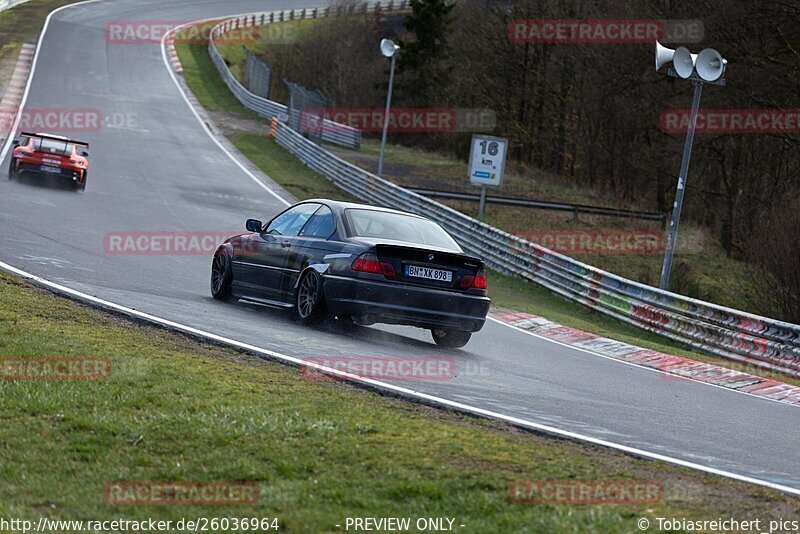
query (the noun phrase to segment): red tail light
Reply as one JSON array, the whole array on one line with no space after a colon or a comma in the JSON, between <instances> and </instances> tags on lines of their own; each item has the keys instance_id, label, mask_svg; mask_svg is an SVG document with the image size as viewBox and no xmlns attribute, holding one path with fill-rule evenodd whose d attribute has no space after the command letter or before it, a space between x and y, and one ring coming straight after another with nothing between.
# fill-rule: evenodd
<instances>
[{"instance_id":1,"label":"red tail light","mask_svg":"<svg viewBox=\"0 0 800 534\"><path fill-rule=\"evenodd\" d=\"M484 270L480 270L477 275L464 275L460 282L460 287L463 289L473 288L487 290L487 280L486 275Z\"/></svg>"},{"instance_id":2,"label":"red tail light","mask_svg":"<svg viewBox=\"0 0 800 534\"><path fill-rule=\"evenodd\" d=\"M485 272L486 271L480 271L473 281L472 287L485 290L488 288L487 278Z\"/></svg>"},{"instance_id":3,"label":"red tail light","mask_svg":"<svg viewBox=\"0 0 800 534\"><path fill-rule=\"evenodd\" d=\"M352 269L356 271L367 272L375 274L382 274L388 278L393 278L397 275L392 264L388 262L380 262L374 254L366 253L358 257L351 266Z\"/></svg>"}]
</instances>

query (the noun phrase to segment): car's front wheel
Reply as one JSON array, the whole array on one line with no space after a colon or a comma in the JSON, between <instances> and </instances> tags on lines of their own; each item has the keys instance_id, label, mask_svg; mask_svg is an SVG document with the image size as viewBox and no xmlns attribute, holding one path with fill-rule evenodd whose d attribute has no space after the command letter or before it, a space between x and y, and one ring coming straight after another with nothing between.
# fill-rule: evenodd
<instances>
[{"instance_id":1,"label":"car's front wheel","mask_svg":"<svg viewBox=\"0 0 800 534\"><path fill-rule=\"evenodd\" d=\"M449 329L432 329L431 332L433 339L438 346L445 348L460 348L467 344L471 337L471 332Z\"/></svg>"},{"instance_id":2,"label":"car's front wheel","mask_svg":"<svg viewBox=\"0 0 800 534\"><path fill-rule=\"evenodd\" d=\"M295 303L295 313L297 318L302 322L308 324L314 324L323 320L326 314L321 276L315 271L309 268L302 276L297 287Z\"/></svg>"},{"instance_id":3,"label":"car's front wheel","mask_svg":"<svg viewBox=\"0 0 800 534\"><path fill-rule=\"evenodd\" d=\"M8 173L8 178L9 180L13 180L16 176L16 160L15 158L11 158Z\"/></svg>"},{"instance_id":4,"label":"car's front wheel","mask_svg":"<svg viewBox=\"0 0 800 534\"><path fill-rule=\"evenodd\" d=\"M213 298L220 300L226 300L231 296L232 278L233 280L230 256L224 249L218 249L214 256L212 263L211 282L211 290Z\"/></svg>"}]
</instances>

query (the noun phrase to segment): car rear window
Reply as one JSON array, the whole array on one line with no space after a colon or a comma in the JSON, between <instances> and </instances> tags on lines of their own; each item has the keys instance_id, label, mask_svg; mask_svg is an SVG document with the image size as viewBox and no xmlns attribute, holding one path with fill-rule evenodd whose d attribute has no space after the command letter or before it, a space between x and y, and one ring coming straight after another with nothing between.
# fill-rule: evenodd
<instances>
[{"instance_id":1,"label":"car rear window","mask_svg":"<svg viewBox=\"0 0 800 534\"><path fill-rule=\"evenodd\" d=\"M37 151L66 156L71 155L72 151L74 145L66 141L62 141L50 139L32 138L33 146L34 150Z\"/></svg>"},{"instance_id":2,"label":"car rear window","mask_svg":"<svg viewBox=\"0 0 800 534\"><path fill-rule=\"evenodd\" d=\"M346 209L345 214L354 237L377 238L433 246L461 252L462 250L456 241L443 229L437 224L429 220L414 216L391 212L363 209Z\"/></svg>"}]
</instances>

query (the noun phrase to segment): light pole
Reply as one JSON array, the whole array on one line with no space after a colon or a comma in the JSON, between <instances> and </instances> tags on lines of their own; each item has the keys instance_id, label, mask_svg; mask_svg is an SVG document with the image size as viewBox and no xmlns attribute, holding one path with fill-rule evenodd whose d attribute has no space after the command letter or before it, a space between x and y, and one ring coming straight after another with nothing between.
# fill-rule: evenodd
<instances>
[{"instance_id":1,"label":"light pole","mask_svg":"<svg viewBox=\"0 0 800 534\"><path fill-rule=\"evenodd\" d=\"M382 39L380 45L381 53L386 57L391 58L390 74L383 126L377 174L382 177L384 153L388 127L392 93L396 53L401 48L389 39Z\"/></svg>"},{"instance_id":2,"label":"light pole","mask_svg":"<svg viewBox=\"0 0 800 534\"><path fill-rule=\"evenodd\" d=\"M664 290L668 289L670 275L687 178L703 83L708 83L724 86L726 81L722 78L727 62L715 49L705 49L699 54L692 54L684 46L674 50L664 47L656 40L656 50L655 65L657 72L665 63L673 62L673 68L669 69L668 75L675 77L692 80L694 84L694 92L676 193L659 284L660 289Z\"/></svg>"}]
</instances>

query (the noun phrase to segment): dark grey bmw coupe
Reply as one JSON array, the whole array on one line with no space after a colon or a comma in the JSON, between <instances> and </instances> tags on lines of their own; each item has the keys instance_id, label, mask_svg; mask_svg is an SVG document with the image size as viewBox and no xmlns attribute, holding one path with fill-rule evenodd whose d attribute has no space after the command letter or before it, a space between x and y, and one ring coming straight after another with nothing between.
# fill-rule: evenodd
<instances>
[{"instance_id":1,"label":"dark grey bmw coupe","mask_svg":"<svg viewBox=\"0 0 800 534\"><path fill-rule=\"evenodd\" d=\"M247 233L228 238L216 251L212 262L211 287L213 297L222 300L233 298L292 309L300 321L310 323L333 317L365 325L384 323L414 326L431 330L434 341L440 346L452 348L462 347L484 325L490 304L484 263L480 259L467 255L453 238L437 223L420 216L396 210L351 203L317 199L301 202L287 209L265 224L253 218L246 222Z\"/></svg>"}]
</instances>

